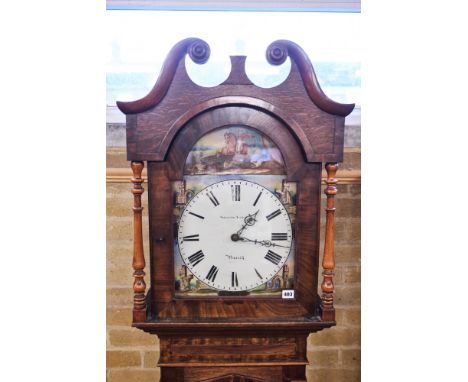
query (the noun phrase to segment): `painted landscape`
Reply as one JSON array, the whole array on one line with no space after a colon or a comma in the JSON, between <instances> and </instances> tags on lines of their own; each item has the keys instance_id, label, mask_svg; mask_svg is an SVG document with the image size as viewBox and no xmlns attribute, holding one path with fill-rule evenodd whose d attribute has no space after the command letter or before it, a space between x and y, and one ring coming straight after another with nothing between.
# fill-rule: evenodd
<instances>
[{"instance_id":1,"label":"painted landscape","mask_svg":"<svg viewBox=\"0 0 468 382\"><path fill-rule=\"evenodd\" d=\"M187 158L185 166L185 174L190 175L197 175L216 174L220 175L229 174L251 174L276 175L285 174L283 158L278 148L272 141L262 134L253 129L240 126L233 126L216 130L204 136L195 144Z\"/></svg>"}]
</instances>

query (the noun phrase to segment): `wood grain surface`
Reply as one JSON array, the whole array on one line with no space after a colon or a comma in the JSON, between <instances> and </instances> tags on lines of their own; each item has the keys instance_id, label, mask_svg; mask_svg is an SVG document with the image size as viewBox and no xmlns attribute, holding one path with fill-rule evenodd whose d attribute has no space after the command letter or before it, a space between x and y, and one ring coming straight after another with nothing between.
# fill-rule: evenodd
<instances>
[{"instance_id":1,"label":"wood grain surface","mask_svg":"<svg viewBox=\"0 0 468 382\"><path fill-rule=\"evenodd\" d=\"M288 56L291 60L291 72L283 84L267 89L254 86L245 72L245 56L231 57L231 72L225 83L208 89L194 84L187 75L184 58L187 53L194 62L201 64L209 60L210 48L202 39L190 38L177 43L167 57L158 80L147 96L132 102L119 102L118 106L127 116L127 159L132 161L134 205L134 309L133 326L160 336L161 352L160 362L162 382L193 381L282 382L305 381L306 345L309 334L334 325L333 286L334 267L333 242L334 197L336 189L336 165L343 157L344 118L355 106L337 103L325 96L319 85L312 64L303 50L293 42L282 40L275 41L267 48L267 59L273 65L280 65ZM228 126L246 126L265 135L278 146L284 159L287 181L297 183L296 214L294 230L296 243L294 282L295 298L287 301L277 297L262 297L234 295L185 299L175 297L174 257L173 248L177 222L173 220L173 182L183 180L186 159L194 144L208 132ZM145 297L141 202L143 161L147 161L148 211L150 238L149 266L151 287ZM317 293L319 278L319 233L322 166L327 161L327 194L325 249L323 264L322 299Z\"/></svg>"},{"instance_id":2,"label":"wood grain surface","mask_svg":"<svg viewBox=\"0 0 468 382\"><path fill-rule=\"evenodd\" d=\"M208 88L199 86L191 81L186 71L184 58L187 53L197 62L205 62L209 57L209 47L202 39L187 39L178 43L168 55L156 84L147 96L132 102L117 102L119 109L127 115L127 138L128 160L163 161L174 138L187 121L197 115L213 108L221 108L231 105L258 108L283 120L302 144L307 162L342 162L344 133L344 117L353 111L354 104L339 104L326 97L317 81L313 67L305 52L293 42L282 40L272 43L266 52L270 63L277 64L288 56L291 58L291 71L287 79L279 85L272 88L261 88L252 84L245 73L245 56L236 56L231 58L232 67L230 75L226 81L218 86Z\"/></svg>"}]
</instances>

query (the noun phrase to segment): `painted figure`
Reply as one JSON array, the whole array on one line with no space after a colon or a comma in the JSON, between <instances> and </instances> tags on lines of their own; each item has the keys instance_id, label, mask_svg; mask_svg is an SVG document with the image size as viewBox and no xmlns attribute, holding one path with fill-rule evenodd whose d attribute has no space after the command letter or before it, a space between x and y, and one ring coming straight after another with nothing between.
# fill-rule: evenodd
<instances>
[{"instance_id":1,"label":"painted figure","mask_svg":"<svg viewBox=\"0 0 468 382\"><path fill-rule=\"evenodd\" d=\"M280 151L274 143L260 133L251 128L239 127L230 127L217 130L207 134L196 143L187 158L185 173L188 175L203 175L215 173L230 174L284 174L284 163Z\"/></svg>"},{"instance_id":2,"label":"painted figure","mask_svg":"<svg viewBox=\"0 0 468 382\"><path fill-rule=\"evenodd\" d=\"M180 283L180 290L185 291L189 291L191 288L190 283L194 276L190 272L189 273L186 265L182 265L179 271Z\"/></svg>"}]
</instances>

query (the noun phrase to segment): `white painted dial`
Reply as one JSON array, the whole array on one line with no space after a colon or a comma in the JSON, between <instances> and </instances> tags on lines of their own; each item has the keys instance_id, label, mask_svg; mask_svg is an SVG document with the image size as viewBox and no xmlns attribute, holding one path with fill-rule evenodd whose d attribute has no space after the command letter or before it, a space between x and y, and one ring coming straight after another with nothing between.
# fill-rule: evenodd
<instances>
[{"instance_id":1,"label":"white painted dial","mask_svg":"<svg viewBox=\"0 0 468 382\"><path fill-rule=\"evenodd\" d=\"M201 281L213 288L226 291L244 291L253 289L267 282L282 268L290 253L292 242L292 229L289 215L279 199L272 193L258 184L242 180L227 180L210 185L198 193L187 205L182 214L179 222L178 237L179 250L183 260L192 273Z\"/></svg>"}]
</instances>

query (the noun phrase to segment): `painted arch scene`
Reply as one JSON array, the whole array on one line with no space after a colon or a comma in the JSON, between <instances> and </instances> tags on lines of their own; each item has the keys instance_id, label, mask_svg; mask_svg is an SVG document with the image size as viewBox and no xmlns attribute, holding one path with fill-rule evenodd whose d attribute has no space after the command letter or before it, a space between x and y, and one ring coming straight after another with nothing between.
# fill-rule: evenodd
<instances>
[{"instance_id":1,"label":"painted arch scene","mask_svg":"<svg viewBox=\"0 0 468 382\"><path fill-rule=\"evenodd\" d=\"M268 138L259 132L251 128L240 126L231 126L218 129L207 134L200 139L193 147L187 158L185 166L185 175L206 175L215 173L219 175L236 174L276 175L285 174L284 163L281 153L277 146Z\"/></svg>"}]
</instances>

